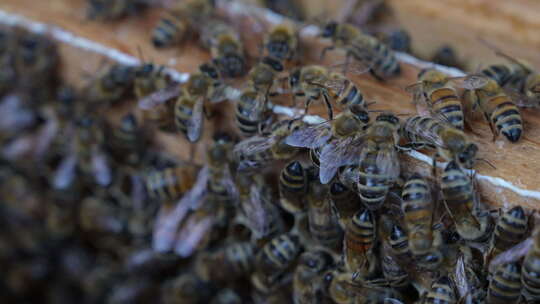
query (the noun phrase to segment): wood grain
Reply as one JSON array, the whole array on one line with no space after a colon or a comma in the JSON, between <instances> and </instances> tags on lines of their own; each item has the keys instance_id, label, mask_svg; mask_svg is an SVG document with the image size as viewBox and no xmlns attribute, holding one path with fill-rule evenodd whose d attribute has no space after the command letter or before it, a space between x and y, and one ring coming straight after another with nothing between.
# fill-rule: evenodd
<instances>
[{"instance_id":1,"label":"wood grain","mask_svg":"<svg viewBox=\"0 0 540 304\"><path fill-rule=\"evenodd\" d=\"M151 58L154 62L167 65L182 72L194 72L198 65L208 59L208 53L194 43L188 42L178 48L164 51L154 49L149 42L150 31L159 16L160 9L153 9L140 17L132 17L120 22L101 23L84 20L83 0L51 0L47 2L36 2L28 0L4 0L0 5L1 10L21 15L35 21L57 25L77 35L132 55L136 56L136 46L140 47L145 58ZM495 170L482 163L478 163L479 186L485 202L494 207L520 204L529 208L540 209L540 199L536 197L525 197L507 188L498 186L488 179L497 178L510 183L522 190L529 190L538 193L540 188L537 178L540 167L540 119L535 110L523 111L525 122L525 135L519 143L511 144L500 138L495 142L491 142L491 135L488 125L482 120L474 121L472 125L476 134L471 134L472 138L481 145L481 157L485 158L497 168ZM391 110L400 114L415 114L415 109L411 102L411 97L402 89L415 81L419 68L409 64L403 64L401 77L381 83L367 75L351 76L368 99L376 102L372 109ZM61 48L64 64L64 75L69 82L80 83L84 82L83 71L93 72L98 68L103 56L86 52L64 44ZM207 122L204 138L201 145L211 136L213 129L232 129L232 103L222 103L215 107L220 112L212 122ZM168 151L185 159L189 153L189 145L181 136L160 133L156 140ZM306 63L318 63L319 53L325 43L312 35L303 34L301 40L305 53ZM428 174L430 169L428 165L403 154L405 171L419 170ZM243 24L249 26L250 21L245 14L239 16L237 11L232 11L225 8L220 11L225 16L235 18L247 18ZM331 65L344 61L342 53L336 52L326 59L325 64ZM325 116L327 112L322 105L318 104L310 109L310 113ZM252 31L246 29L242 32L249 37L251 51L257 40ZM130 110L134 103L128 103L118 110L114 109L110 112L122 112ZM290 99L286 96L272 101L277 104L289 104ZM198 147L197 161L201 161L201 147Z\"/></svg>"}]
</instances>

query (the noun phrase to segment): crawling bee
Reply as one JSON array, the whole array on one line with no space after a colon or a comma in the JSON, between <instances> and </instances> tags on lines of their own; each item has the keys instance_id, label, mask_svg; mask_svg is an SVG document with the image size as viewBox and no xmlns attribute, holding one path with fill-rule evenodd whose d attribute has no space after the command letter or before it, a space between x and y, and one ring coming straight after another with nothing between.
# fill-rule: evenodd
<instances>
[{"instance_id":1,"label":"crawling bee","mask_svg":"<svg viewBox=\"0 0 540 304\"><path fill-rule=\"evenodd\" d=\"M329 71L326 67L315 65L310 65L292 70L289 76L289 85L292 92L293 104L296 104L296 97L306 97L305 108L305 113L307 114L309 106L313 100L319 100L322 96L328 110L329 119L333 120L333 112L330 100L333 99L342 110L353 105L358 105L366 108L366 102L359 88L343 74L335 71Z\"/></svg>"},{"instance_id":2,"label":"crawling bee","mask_svg":"<svg viewBox=\"0 0 540 304\"><path fill-rule=\"evenodd\" d=\"M345 229L344 244L344 259L347 270L351 272L355 272L366 276L372 274L376 268L376 256L374 250L376 239L376 226L377 228L375 217L371 211L367 209L363 209L355 214Z\"/></svg>"},{"instance_id":3,"label":"crawling bee","mask_svg":"<svg viewBox=\"0 0 540 304\"><path fill-rule=\"evenodd\" d=\"M457 303L457 296L455 290L455 285L453 281L447 276L441 276L433 283L430 289L425 296L423 303Z\"/></svg>"},{"instance_id":4,"label":"crawling bee","mask_svg":"<svg viewBox=\"0 0 540 304\"><path fill-rule=\"evenodd\" d=\"M293 277L293 302L296 304L319 303L327 303L327 301L324 290L324 275L335 263L333 256L324 250L320 249L318 250L312 250L304 252L299 258L299 264L296 268Z\"/></svg>"},{"instance_id":5,"label":"crawling bee","mask_svg":"<svg viewBox=\"0 0 540 304\"><path fill-rule=\"evenodd\" d=\"M296 260L302 249L300 243L298 236L290 233L286 233L278 236L269 241L258 253L255 260L255 271L252 276L251 280L257 290L261 292L265 293L277 287L282 284L281 280L286 276L287 269L291 267Z\"/></svg>"},{"instance_id":6,"label":"crawling bee","mask_svg":"<svg viewBox=\"0 0 540 304\"><path fill-rule=\"evenodd\" d=\"M434 166L438 156L448 161L454 160L460 166L468 169L472 168L476 160L476 154L478 150L478 146L470 140L464 132L451 126L451 125L430 117L424 116L414 116L407 119L401 130L402 136L408 140L413 146L417 143L426 143L425 147L433 148L437 149L436 157L433 158Z\"/></svg>"},{"instance_id":7,"label":"crawling bee","mask_svg":"<svg viewBox=\"0 0 540 304\"><path fill-rule=\"evenodd\" d=\"M358 163L358 156L361 150L361 145L365 137L364 131L366 126L369 121L369 113L361 107L355 105L340 113L334 120L312 126L303 127L293 132L286 138L285 143L294 147L301 147L313 149L321 149L318 158L320 165L319 175L320 181L324 184L330 182L340 167Z\"/></svg>"},{"instance_id":8,"label":"crawling bee","mask_svg":"<svg viewBox=\"0 0 540 304\"><path fill-rule=\"evenodd\" d=\"M254 259L256 251L253 244L246 242L237 242L217 249L217 250L209 252L203 252L196 257L195 270L198 276L204 281L221 282L225 282L240 278L249 274L252 272L254 265Z\"/></svg>"},{"instance_id":9,"label":"crawling bee","mask_svg":"<svg viewBox=\"0 0 540 304\"><path fill-rule=\"evenodd\" d=\"M445 74L435 69L423 69L418 75L418 83L408 87L408 91L414 92L414 101L419 106L426 106L434 117L444 117L444 121L448 121L453 126L458 129L463 130L464 126L464 115L460 99L458 98L456 90L451 86L452 82L449 77Z\"/></svg>"},{"instance_id":10,"label":"crawling bee","mask_svg":"<svg viewBox=\"0 0 540 304\"><path fill-rule=\"evenodd\" d=\"M277 160L288 159L297 154L299 149L286 144L285 140L298 126L299 122L296 120L284 120L276 122L272 125L271 132L265 136L263 135L254 136L246 139L240 142L235 146L234 151L235 158L239 161L239 170L244 170L262 167L272 160Z\"/></svg>"},{"instance_id":11,"label":"crawling bee","mask_svg":"<svg viewBox=\"0 0 540 304\"><path fill-rule=\"evenodd\" d=\"M277 95L279 87L279 81L278 76L284 69L282 62L274 58L270 57L265 57L252 67L249 72L247 78L247 87L261 94L265 97Z\"/></svg>"},{"instance_id":12,"label":"crawling bee","mask_svg":"<svg viewBox=\"0 0 540 304\"><path fill-rule=\"evenodd\" d=\"M493 257L505 251L518 244L522 240L524 239L528 229L528 220L524 210L521 206L516 206L504 212L500 216L494 230L491 241L491 250L489 255Z\"/></svg>"},{"instance_id":13,"label":"crawling bee","mask_svg":"<svg viewBox=\"0 0 540 304\"><path fill-rule=\"evenodd\" d=\"M88 2L87 15L89 19L104 20L111 20L120 18L125 16L134 14L146 7L150 2L146 0L89 0Z\"/></svg>"},{"instance_id":14,"label":"crawling bee","mask_svg":"<svg viewBox=\"0 0 540 304\"><path fill-rule=\"evenodd\" d=\"M339 24L336 22L329 22L324 27L321 34L322 38L330 38L334 45L324 48L321 55L322 59L327 51L337 48L342 48L347 52L346 56L345 69L350 62L351 57L368 67L371 74L379 80L381 80L401 74L401 69L399 64L393 53L389 48L373 37L363 33L353 25L349 24Z\"/></svg>"},{"instance_id":15,"label":"crawling bee","mask_svg":"<svg viewBox=\"0 0 540 304\"><path fill-rule=\"evenodd\" d=\"M282 170L279 179L280 203L283 209L294 214L304 212L305 206L304 197L307 191L308 185L308 180L307 173L300 162L295 160L287 164Z\"/></svg>"},{"instance_id":16,"label":"crawling bee","mask_svg":"<svg viewBox=\"0 0 540 304\"><path fill-rule=\"evenodd\" d=\"M521 278L521 265L515 261L507 264L500 265L496 272L494 273L489 285L487 296L487 303L499 304L508 303L508 304L517 303L520 298L522 285Z\"/></svg>"},{"instance_id":17,"label":"crawling bee","mask_svg":"<svg viewBox=\"0 0 540 304\"><path fill-rule=\"evenodd\" d=\"M265 52L265 56L272 57L282 61L288 60L292 60L296 58L298 49L298 33L295 27L291 24L283 23L273 27L265 36L263 43L263 48Z\"/></svg>"},{"instance_id":18,"label":"crawling bee","mask_svg":"<svg viewBox=\"0 0 540 304\"><path fill-rule=\"evenodd\" d=\"M206 23L202 30L201 39L204 46L210 50L213 61L218 67L223 77L230 77L232 78L244 76L246 69L246 65L245 56L242 43L239 34L235 31L233 27L223 22L215 20L211 20Z\"/></svg>"},{"instance_id":19,"label":"crawling bee","mask_svg":"<svg viewBox=\"0 0 540 304\"><path fill-rule=\"evenodd\" d=\"M136 68L119 64L115 64L105 71L99 76L92 80L92 81L84 90L84 95L88 100L89 102L96 103L102 103L109 104L114 103L120 100L132 91L132 87L134 83L136 72Z\"/></svg>"},{"instance_id":20,"label":"crawling bee","mask_svg":"<svg viewBox=\"0 0 540 304\"><path fill-rule=\"evenodd\" d=\"M477 195L474 190L472 180L458 165L455 161L450 161L442 173L441 186L443 197L447 203L453 219L455 223L458 234L466 241L483 242L487 240L491 235L493 224L488 213L479 210Z\"/></svg>"},{"instance_id":21,"label":"crawling bee","mask_svg":"<svg viewBox=\"0 0 540 304\"><path fill-rule=\"evenodd\" d=\"M501 132L510 142L515 143L520 139L523 131L523 123L520 112L515 104L495 80L487 77L483 77L475 84L471 84L469 88L463 93L463 99L471 106L473 111L478 109L484 116L489 125L493 135L494 141Z\"/></svg>"},{"instance_id":22,"label":"crawling bee","mask_svg":"<svg viewBox=\"0 0 540 304\"><path fill-rule=\"evenodd\" d=\"M341 227L345 229L347 225L350 221L354 214L360 210L361 206L361 202L357 194L351 189L346 186L340 182L336 181L331 184L329 192L331 201L332 203L332 207L338 218Z\"/></svg>"},{"instance_id":23,"label":"crawling bee","mask_svg":"<svg viewBox=\"0 0 540 304\"><path fill-rule=\"evenodd\" d=\"M152 34L152 43L157 48L163 48L172 46L178 44L184 39L205 20L213 14L214 10L213 0L198 0L179 3L175 6L165 11L155 27Z\"/></svg>"},{"instance_id":24,"label":"crawling bee","mask_svg":"<svg viewBox=\"0 0 540 304\"><path fill-rule=\"evenodd\" d=\"M117 155L117 160L126 162L126 163L135 165L141 161L144 153L142 149L147 140L146 135L133 113L127 113L121 120L119 126L113 129L110 135L109 146L113 154Z\"/></svg>"},{"instance_id":25,"label":"crawling bee","mask_svg":"<svg viewBox=\"0 0 540 304\"><path fill-rule=\"evenodd\" d=\"M269 113L267 107L268 97L252 88L244 89L237 101L235 109L235 115L236 125L244 137L250 137L255 135L261 131Z\"/></svg>"}]
</instances>

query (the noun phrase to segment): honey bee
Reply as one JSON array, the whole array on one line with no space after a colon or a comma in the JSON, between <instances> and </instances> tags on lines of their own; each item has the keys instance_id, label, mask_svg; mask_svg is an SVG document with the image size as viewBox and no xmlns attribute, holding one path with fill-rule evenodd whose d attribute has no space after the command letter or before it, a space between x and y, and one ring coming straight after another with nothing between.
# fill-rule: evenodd
<instances>
[{"instance_id":1,"label":"honey bee","mask_svg":"<svg viewBox=\"0 0 540 304\"><path fill-rule=\"evenodd\" d=\"M459 59L457 54L456 53L455 48L449 45L444 45L440 47L439 47L434 53L431 60L433 62L444 66L460 68L462 67L462 64Z\"/></svg>"},{"instance_id":2,"label":"honey bee","mask_svg":"<svg viewBox=\"0 0 540 304\"><path fill-rule=\"evenodd\" d=\"M433 283L429 291L425 294L424 299L422 303L428 303L432 304L437 303L457 303L457 297L455 289L455 283L447 276L441 276L435 281Z\"/></svg>"},{"instance_id":3,"label":"honey bee","mask_svg":"<svg viewBox=\"0 0 540 304\"><path fill-rule=\"evenodd\" d=\"M341 271L336 269L325 274L324 279L328 285L328 293L331 298L335 303L340 304L354 304L358 293L358 289L352 281L352 273Z\"/></svg>"},{"instance_id":4,"label":"honey bee","mask_svg":"<svg viewBox=\"0 0 540 304\"><path fill-rule=\"evenodd\" d=\"M327 185L337 172L339 168L343 166L356 164L365 138L363 132L369 120L369 116L368 112L359 106L351 106L347 110L340 113L334 120L312 126L304 127L298 129L292 132L285 140L285 144L295 147L302 147L312 149L316 149L321 148L318 158L320 165L319 176L322 183Z\"/></svg>"},{"instance_id":5,"label":"honey bee","mask_svg":"<svg viewBox=\"0 0 540 304\"><path fill-rule=\"evenodd\" d=\"M361 202L357 194L346 186L340 182L335 182L331 184L329 192L331 201L332 203L332 207L338 218L341 228L345 229L348 223L351 219L355 213L359 211L361 207Z\"/></svg>"},{"instance_id":6,"label":"honey bee","mask_svg":"<svg viewBox=\"0 0 540 304\"><path fill-rule=\"evenodd\" d=\"M464 126L464 115L460 99L458 98L456 90L452 86L452 80L445 74L435 69L423 69L418 75L418 83L408 87L407 89L413 92L416 105L426 106L434 117L444 117L443 121L447 121L453 126L458 129L463 130Z\"/></svg>"},{"instance_id":7,"label":"honey bee","mask_svg":"<svg viewBox=\"0 0 540 304\"><path fill-rule=\"evenodd\" d=\"M523 129L523 123L519 109L501 87L492 78L484 77L475 85L471 85L469 89L465 90L463 97L464 101L471 105L474 112L477 108L483 113L485 118L488 123L493 134L494 141L501 132L511 143L517 142L521 137Z\"/></svg>"},{"instance_id":8,"label":"honey bee","mask_svg":"<svg viewBox=\"0 0 540 304\"><path fill-rule=\"evenodd\" d=\"M243 140L234 146L234 154L239 163L238 169L243 170L259 168L267 164L273 160L278 160L289 159L298 153L299 149L291 146L285 143L286 138L296 129L299 127L299 120L283 120L274 123L271 128L270 134L266 136L260 135L254 136Z\"/></svg>"},{"instance_id":9,"label":"honey bee","mask_svg":"<svg viewBox=\"0 0 540 304\"><path fill-rule=\"evenodd\" d=\"M110 20L117 19L123 17L127 15L131 15L139 11L148 5L149 1L145 0L88 0L87 16L89 19L104 20Z\"/></svg>"},{"instance_id":10,"label":"honey bee","mask_svg":"<svg viewBox=\"0 0 540 304\"><path fill-rule=\"evenodd\" d=\"M364 209L364 210L357 212L353 217L345 230L344 243L344 259L346 267L348 271L358 273L364 275L372 274L376 266L376 258L374 250L374 246L376 241L376 222L375 217L369 209Z\"/></svg>"},{"instance_id":11,"label":"honey bee","mask_svg":"<svg viewBox=\"0 0 540 304\"><path fill-rule=\"evenodd\" d=\"M177 304L181 303L190 304L194 304L207 302L210 293L205 292L201 292L201 290L205 290L209 288L206 284L193 274L188 272L189 273L184 273L173 279L166 281L162 289L161 299L162 298L164 304Z\"/></svg>"},{"instance_id":12,"label":"honey bee","mask_svg":"<svg viewBox=\"0 0 540 304\"><path fill-rule=\"evenodd\" d=\"M195 177L197 173L197 168L194 166L177 166L148 172L145 183L147 192L151 199L162 201L171 201L177 199L190 190L195 183Z\"/></svg>"},{"instance_id":13,"label":"honey bee","mask_svg":"<svg viewBox=\"0 0 540 304\"><path fill-rule=\"evenodd\" d=\"M495 256L502 252L503 252L518 244L525 236L528 229L528 220L524 210L521 206L516 206L506 211L500 216L494 229L491 241L491 250L490 255Z\"/></svg>"},{"instance_id":14,"label":"honey bee","mask_svg":"<svg viewBox=\"0 0 540 304\"><path fill-rule=\"evenodd\" d=\"M458 252L457 260L453 260L455 270L452 278L455 283L458 296L460 300L458 303L484 303L487 296L487 283L484 279L484 273L480 264L475 261L473 255L472 248L461 246L460 248L460 255Z\"/></svg>"},{"instance_id":15,"label":"honey bee","mask_svg":"<svg viewBox=\"0 0 540 304\"><path fill-rule=\"evenodd\" d=\"M461 169L455 161L450 161L444 170L442 175L441 184L442 193L443 197L446 202L453 219L455 223L458 234L466 241L483 242L490 236L493 228L493 224L488 213L479 210L477 196L476 198L472 179L468 177L466 173Z\"/></svg>"},{"instance_id":16,"label":"honey bee","mask_svg":"<svg viewBox=\"0 0 540 304\"><path fill-rule=\"evenodd\" d=\"M237 242L217 249L216 251L204 252L196 256L195 269L196 274L204 281L221 282L225 282L240 278L252 272L254 265L255 249L254 245L248 242Z\"/></svg>"},{"instance_id":17,"label":"honey bee","mask_svg":"<svg viewBox=\"0 0 540 304\"><path fill-rule=\"evenodd\" d=\"M410 286L410 279L408 274L398 261L397 257L392 254L390 248L385 248L384 245L381 249L381 269L384 277L388 282L391 287L400 290L404 289Z\"/></svg>"},{"instance_id":18,"label":"honey bee","mask_svg":"<svg viewBox=\"0 0 540 304\"><path fill-rule=\"evenodd\" d=\"M432 228L435 209L434 203L432 199L431 190L427 181L418 174L413 174L404 185L402 193L402 210L404 214L404 221L407 226L410 250L414 256L420 258L419 264L430 269L435 269L442 261L442 257L437 248L443 240L438 236L439 241ZM430 256L431 258L424 260L425 256Z\"/></svg>"},{"instance_id":19,"label":"honey bee","mask_svg":"<svg viewBox=\"0 0 540 304\"><path fill-rule=\"evenodd\" d=\"M111 150L116 154L122 157L117 157L118 160L131 164L137 164L142 158L142 154L141 149L146 141L145 135L133 113L128 113L122 118L118 127L113 129L111 133L109 143Z\"/></svg>"},{"instance_id":20,"label":"honey bee","mask_svg":"<svg viewBox=\"0 0 540 304\"><path fill-rule=\"evenodd\" d=\"M119 101L129 93L134 83L136 68L119 64L114 64L99 76L92 80L92 82L84 89L84 96L91 102L110 104Z\"/></svg>"},{"instance_id":21,"label":"honey bee","mask_svg":"<svg viewBox=\"0 0 540 304\"><path fill-rule=\"evenodd\" d=\"M336 248L341 244L343 236L343 232L338 222L336 215L332 212L331 205L329 198L329 188L327 185L321 184L316 176L312 176L309 181L307 194L306 198L308 218L309 230L313 239L318 243L329 248Z\"/></svg>"},{"instance_id":22,"label":"honey bee","mask_svg":"<svg viewBox=\"0 0 540 304\"><path fill-rule=\"evenodd\" d=\"M180 3L173 7L165 11L155 27L152 34L152 43L157 48L163 48L172 46L178 44L188 36L198 25L212 15L214 10L213 1L209 0L197 0L184 3Z\"/></svg>"},{"instance_id":23,"label":"honey bee","mask_svg":"<svg viewBox=\"0 0 540 304\"><path fill-rule=\"evenodd\" d=\"M278 287L283 282L280 282L286 274L286 270L291 267L296 260L301 251L300 241L297 235L288 233L284 233L274 238L265 245L257 254L255 260L255 271L252 277L252 282L257 290L265 293Z\"/></svg>"},{"instance_id":24,"label":"honey bee","mask_svg":"<svg viewBox=\"0 0 540 304\"><path fill-rule=\"evenodd\" d=\"M416 143L426 143L426 147L437 148L437 153L433 160L433 168L439 156L448 161L454 160L461 167L471 169L476 161L476 154L478 150L478 146L467 137L463 131L455 128L448 124L433 118L425 116L411 116L402 127L402 136L414 145Z\"/></svg>"},{"instance_id":25,"label":"honey bee","mask_svg":"<svg viewBox=\"0 0 540 304\"><path fill-rule=\"evenodd\" d=\"M497 270L494 274L490 282L487 294L487 303L499 304L506 303L517 303L521 296L521 290L522 286L521 277L521 265L516 262L504 264L499 266Z\"/></svg>"},{"instance_id":26,"label":"honey bee","mask_svg":"<svg viewBox=\"0 0 540 304\"><path fill-rule=\"evenodd\" d=\"M369 67L369 71L376 79L381 80L399 75L402 72L399 64L393 53L389 48L373 37L363 33L353 25L349 24L339 24L333 21L326 24L322 30L321 37L331 39L334 45L324 48L321 54L322 59L327 51L337 48L343 48L346 52L346 58L345 67L350 63L350 59L353 58Z\"/></svg>"},{"instance_id":27,"label":"honey bee","mask_svg":"<svg viewBox=\"0 0 540 304\"><path fill-rule=\"evenodd\" d=\"M282 170L279 179L280 203L281 207L290 213L295 214L304 211L305 207L304 197L307 191L308 183L307 174L300 162L295 160L287 164Z\"/></svg>"},{"instance_id":28,"label":"honey bee","mask_svg":"<svg viewBox=\"0 0 540 304\"><path fill-rule=\"evenodd\" d=\"M292 24L283 23L273 27L264 37L263 46L266 56L272 57L282 61L295 59L297 55L298 45L298 33L296 29Z\"/></svg>"},{"instance_id":29,"label":"honey bee","mask_svg":"<svg viewBox=\"0 0 540 304\"><path fill-rule=\"evenodd\" d=\"M211 304L241 304L242 300L240 296L233 290L228 288L226 288L221 290L215 295L210 303Z\"/></svg>"},{"instance_id":30,"label":"honey bee","mask_svg":"<svg viewBox=\"0 0 540 304\"><path fill-rule=\"evenodd\" d=\"M359 176L357 185L362 202L370 209L378 209L383 203L390 188L399 175L400 170L400 166L396 148L399 138L398 132L400 127L399 120L394 114L384 113L378 116L375 121L367 130L362 144L359 167L358 168ZM322 153L324 155L324 148ZM321 160L325 158L321 157Z\"/></svg>"},{"instance_id":31,"label":"honey bee","mask_svg":"<svg viewBox=\"0 0 540 304\"><path fill-rule=\"evenodd\" d=\"M210 50L213 61L218 67L223 77L230 77L232 78L244 76L246 70L245 53L244 55L243 44L238 33L234 29L233 27L221 21L215 20L207 21L203 27L201 35L201 39L204 46Z\"/></svg>"},{"instance_id":32,"label":"honey bee","mask_svg":"<svg viewBox=\"0 0 540 304\"><path fill-rule=\"evenodd\" d=\"M331 99L335 100L337 104L342 110L353 105L357 105L366 108L366 102L359 88L343 74L335 71L331 71L322 66L314 65L309 65L291 71L289 77L289 85L292 92L293 104L296 104L296 97L305 97L306 99L304 111L306 115L312 101L318 100L322 97L328 110L329 119L333 120L333 113Z\"/></svg>"},{"instance_id":33,"label":"honey bee","mask_svg":"<svg viewBox=\"0 0 540 304\"><path fill-rule=\"evenodd\" d=\"M274 58L266 56L261 59L261 61L256 64L252 67L248 73L247 80L247 87L252 89L261 94L265 97L277 95L278 85L278 76L284 69L282 62Z\"/></svg>"},{"instance_id":34,"label":"honey bee","mask_svg":"<svg viewBox=\"0 0 540 304\"><path fill-rule=\"evenodd\" d=\"M268 98L259 92L251 88L242 91L242 92L236 103L235 112L236 125L244 137L251 137L262 131L265 118L268 113L267 105L268 101Z\"/></svg>"},{"instance_id":35,"label":"honey bee","mask_svg":"<svg viewBox=\"0 0 540 304\"><path fill-rule=\"evenodd\" d=\"M319 249L304 252L299 258L299 264L294 271L293 280L293 302L296 304L319 303L329 303L329 300L325 294L324 287L324 275L334 264L334 258L330 253Z\"/></svg>"}]
</instances>

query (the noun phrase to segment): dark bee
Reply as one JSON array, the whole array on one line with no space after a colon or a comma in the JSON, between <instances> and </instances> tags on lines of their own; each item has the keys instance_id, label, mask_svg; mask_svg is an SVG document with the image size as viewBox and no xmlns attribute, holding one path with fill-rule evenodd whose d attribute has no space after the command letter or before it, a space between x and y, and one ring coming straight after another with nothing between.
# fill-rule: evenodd
<instances>
[{"instance_id":1,"label":"dark bee","mask_svg":"<svg viewBox=\"0 0 540 304\"><path fill-rule=\"evenodd\" d=\"M335 182L331 184L329 192L332 204L332 206L337 214L341 227L344 229L355 213L359 211L361 207L361 202L357 194L343 184L339 182Z\"/></svg>"},{"instance_id":2,"label":"dark bee","mask_svg":"<svg viewBox=\"0 0 540 304\"><path fill-rule=\"evenodd\" d=\"M364 275L372 273L376 266L374 247L376 239L376 221L372 212L367 209L357 212L353 217L345 230L344 243L344 250L343 248L345 265L350 272L356 272Z\"/></svg>"},{"instance_id":3,"label":"dark bee","mask_svg":"<svg viewBox=\"0 0 540 304\"><path fill-rule=\"evenodd\" d=\"M327 301L324 289L324 275L327 270L334 265L334 258L327 252L323 250L312 250L303 253L299 259L299 264L296 268L293 277L293 302L296 304L321 303L327 303Z\"/></svg>"},{"instance_id":4,"label":"dark bee","mask_svg":"<svg viewBox=\"0 0 540 304\"><path fill-rule=\"evenodd\" d=\"M443 45L436 50L433 55L431 61L438 64L451 67L461 68L462 64L459 59L454 48L448 45Z\"/></svg>"},{"instance_id":5,"label":"dark bee","mask_svg":"<svg viewBox=\"0 0 540 304\"><path fill-rule=\"evenodd\" d=\"M432 285L425 298L423 303L435 304L436 303L443 304L457 303L457 296L455 290L454 284L450 278L446 276L442 276L436 280Z\"/></svg>"},{"instance_id":6,"label":"dark bee","mask_svg":"<svg viewBox=\"0 0 540 304\"><path fill-rule=\"evenodd\" d=\"M279 179L280 203L283 209L293 214L301 212L305 209L304 197L306 193L308 185L307 175L301 163L297 161L292 161L285 166L282 170Z\"/></svg>"},{"instance_id":7,"label":"dark bee","mask_svg":"<svg viewBox=\"0 0 540 304\"><path fill-rule=\"evenodd\" d=\"M229 25L220 21L215 20L206 22L202 30L201 39L206 47L210 50L213 61L218 67L223 77L240 77L244 75L246 71L246 67L245 56L242 43L239 34Z\"/></svg>"},{"instance_id":8,"label":"dark bee","mask_svg":"<svg viewBox=\"0 0 540 304\"><path fill-rule=\"evenodd\" d=\"M521 268L520 263L514 263L501 264L495 273L494 273L489 285L487 296L487 303L500 304L508 303L509 304L517 303L520 298L522 285L521 280Z\"/></svg>"},{"instance_id":9,"label":"dark bee","mask_svg":"<svg viewBox=\"0 0 540 304\"><path fill-rule=\"evenodd\" d=\"M266 117L268 113L267 105L268 99L261 93L251 88L244 89L237 101L235 111L236 125L244 137L250 137L255 135L261 131Z\"/></svg>"},{"instance_id":10,"label":"dark bee","mask_svg":"<svg viewBox=\"0 0 540 304\"><path fill-rule=\"evenodd\" d=\"M117 102L127 95L130 91L134 83L136 68L118 64L114 64L101 75L95 78L84 91L84 96L91 102L96 102L108 104Z\"/></svg>"},{"instance_id":11,"label":"dark bee","mask_svg":"<svg viewBox=\"0 0 540 304\"><path fill-rule=\"evenodd\" d=\"M203 252L196 256L195 269L198 276L204 281L221 282L226 282L249 274L252 272L254 265L255 249L253 244L245 242L237 242L217 249L216 251L208 252Z\"/></svg>"},{"instance_id":12,"label":"dark bee","mask_svg":"<svg viewBox=\"0 0 540 304\"><path fill-rule=\"evenodd\" d=\"M297 32L294 26L290 24L283 23L274 27L264 37L263 46L266 52L266 56L272 57L282 61L286 60L290 60L294 59L297 54L298 43Z\"/></svg>"},{"instance_id":13,"label":"dark bee","mask_svg":"<svg viewBox=\"0 0 540 304\"><path fill-rule=\"evenodd\" d=\"M504 251L518 244L522 240L523 240L528 229L528 220L524 210L521 206L516 206L504 212L499 218L494 230L491 242L491 256L495 256Z\"/></svg>"}]
</instances>

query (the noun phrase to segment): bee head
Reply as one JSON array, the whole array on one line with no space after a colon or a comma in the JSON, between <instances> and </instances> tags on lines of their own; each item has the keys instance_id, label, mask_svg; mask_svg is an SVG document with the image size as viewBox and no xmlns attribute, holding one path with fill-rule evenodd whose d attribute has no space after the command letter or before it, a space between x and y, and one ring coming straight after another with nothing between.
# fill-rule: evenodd
<instances>
[{"instance_id":1,"label":"bee head","mask_svg":"<svg viewBox=\"0 0 540 304\"><path fill-rule=\"evenodd\" d=\"M265 64L269 66L275 71L280 72L284 70L282 63L278 60L271 57L264 57L262 61Z\"/></svg>"},{"instance_id":2,"label":"bee head","mask_svg":"<svg viewBox=\"0 0 540 304\"><path fill-rule=\"evenodd\" d=\"M200 72L209 77L213 79L218 79L219 75L219 74L216 67L213 64L209 63L203 63L205 64L201 64L199 67Z\"/></svg>"},{"instance_id":3,"label":"bee head","mask_svg":"<svg viewBox=\"0 0 540 304\"><path fill-rule=\"evenodd\" d=\"M474 143L470 143L457 155L458 162L468 169L472 168L475 160L476 160L476 154L478 150L478 146Z\"/></svg>"},{"instance_id":4,"label":"bee head","mask_svg":"<svg viewBox=\"0 0 540 304\"><path fill-rule=\"evenodd\" d=\"M336 32L338 23L334 21L329 21L324 27L321 36L324 38L329 38L334 36Z\"/></svg>"},{"instance_id":5,"label":"bee head","mask_svg":"<svg viewBox=\"0 0 540 304\"><path fill-rule=\"evenodd\" d=\"M369 114L362 106L358 105L351 105L349 108L349 109L354 116L360 121L365 124L369 123L370 117L369 119Z\"/></svg>"}]
</instances>

